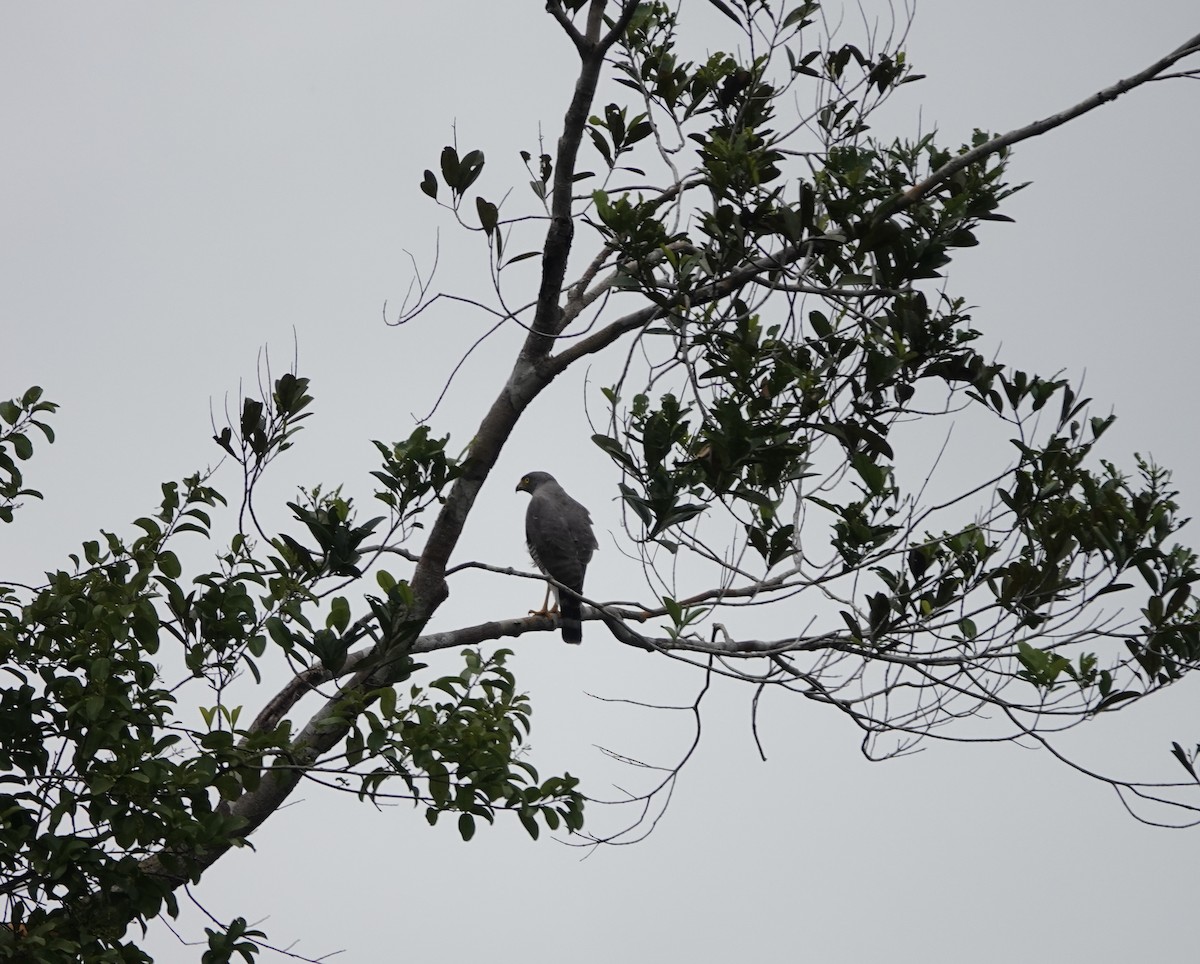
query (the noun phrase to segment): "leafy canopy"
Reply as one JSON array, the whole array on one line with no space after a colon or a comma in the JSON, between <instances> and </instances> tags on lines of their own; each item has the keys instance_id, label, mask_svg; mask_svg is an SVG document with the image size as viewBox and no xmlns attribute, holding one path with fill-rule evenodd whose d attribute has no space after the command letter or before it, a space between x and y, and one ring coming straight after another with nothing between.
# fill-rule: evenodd
<instances>
[{"instance_id":1,"label":"leafy canopy","mask_svg":"<svg viewBox=\"0 0 1200 964\"><path fill-rule=\"evenodd\" d=\"M0 959L146 961L128 926L177 909L176 891L250 836L304 779L369 800L408 799L433 823L451 813L464 840L508 810L535 839L543 828L582 836L585 797L570 773L543 778L525 756L532 709L493 642L552 628L547 616L509 617L434 633L427 628L458 572L481 568L500 580L527 575L457 556L459 535L521 415L572 365L595 365L604 416L591 440L611 463L629 550L648 577L636 604L584 600L597 635L701 667L749 684L818 701L862 729L869 757L900 755L924 739L1037 739L1133 703L1183 677L1200 660L1196 555L1174 540L1182 523L1167 471L1135 456L1131 472L1092 454L1113 419L1092 417L1070 379L1017 370L984 355L965 300L950 293L944 274L957 250L978 244L1018 186L1007 182L1008 149L1145 82L1200 49L1200 39L1066 113L1002 136L978 131L968 145L876 136L871 115L913 80L900 29L857 45L825 36L818 2L712 1L730 32L729 52L687 53L673 8L663 3L552 0L546 7L580 57L556 148L521 151L530 195L495 190L483 150L447 145L419 182L420 192L481 241L495 303L449 294L422 277L400 323L450 303L489 311L513 351L510 378L461 451L424 423L399 442L374 442L381 464L371 475L376 512L364 521L342 486L302 488L286 505L287 532L260 524L259 483L312 413L309 381L293 371L274 379L213 437L226 465L162 485L162 503L125 533L104 531L37 584L0 581L0 889L8 926L0 931ZM0 407L0 520L9 524L30 490L22 473L56 408L34 387ZM1172 747L1188 778L1174 785L1109 781L1121 791L1195 815L1196 752ZM209 930L205 961L252 960L266 939L240 918ZM970 423L988 458L926 455L920 439L947 418ZM643 815L670 792L677 769L633 801ZM219 546L210 566L190 564L201 539ZM459 651L459 667L432 669L441 649Z\"/></svg>"}]
</instances>

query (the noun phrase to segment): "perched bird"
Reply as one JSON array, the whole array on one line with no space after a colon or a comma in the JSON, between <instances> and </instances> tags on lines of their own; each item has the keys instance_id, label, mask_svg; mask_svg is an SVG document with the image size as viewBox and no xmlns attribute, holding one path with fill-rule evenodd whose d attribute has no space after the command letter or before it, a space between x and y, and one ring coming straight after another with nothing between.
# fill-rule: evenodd
<instances>
[{"instance_id":1,"label":"perched bird","mask_svg":"<svg viewBox=\"0 0 1200 964\"><path fill-rule=\"evenodd\" d=\"M576 593L582 593L586 568L598 546L592 528L590 514L586 508L568 495L555 479L546 472L537 471L524 474L515 490L529 492L531 497L526 516L526 541L531 556L538 569L552 579ZM556 611L561 613L560 624L564 641L573 644L581 643L580 601L575 595L559 592L557 587L549 584L541 610L530 612L537 615L548 615ZM551 588L557 598L554 611L547 608Z\"/></svg>"}]
</instances>

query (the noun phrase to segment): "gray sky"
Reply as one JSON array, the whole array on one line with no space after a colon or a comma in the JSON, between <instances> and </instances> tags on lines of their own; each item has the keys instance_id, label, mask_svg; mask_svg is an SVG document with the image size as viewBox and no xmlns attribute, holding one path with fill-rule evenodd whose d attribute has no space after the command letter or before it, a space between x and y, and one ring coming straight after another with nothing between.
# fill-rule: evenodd
<instances>
[{"instance_id":1,"label":"gray sky","mask_svg":"<svg viewBox=\"0 0 1200 964\"><path fill-rule=\"evenodd\" d=\"M38 452L28 478L48 499L27 506L0 546L5 575L37 576L101 527L121 529L156 505L159 484L216 460L208 414L253 381L261 345L281 372L299 343L300 373L313 379L317 416L273 472L274 493L289 498L296 484L340 483L366 500L375 439L401 439L432 405L450 366L484 327L480 317L443 311L396 330L381 323L382 303L403 300L412 256L427 267L441 226L441 287L480 291L481 246L463 242L416 185L456 129L460 149L482 148L490 159L479 189L491 198L526 180L517 152L553 143L573 79L571 49L538 2L130 4L0 4L0 326L0 396L40 383L61 406L58 444ZM1194 951L1196 836L1136 825L1107 790L1038 753L1007 747L937 745L909 759L869 765L857 753L858 735L842 717L800 700L768 699L759 724L769 761L759 762L750 731L749 690L729 685L711 693L704 739L656 833L640 845L582 854L546 839L532 844L514 818L461 843L451 821L431 831L418 810L370 807L314 787L207 875L197 894L216 915L261 920L273 941L312 956L344 948L347 962L418 958L601 962L610 960L928 962L1187 960ZM1172 466L1185 509L1200 507L1200 466L1189 421L1196 404L1195 229L1200 217L1196 81L1156 82L1015 151L1012 180L1034 182L1004 209L1017 223L984 227L981 247L958 255L950 278L1004 362L1043 373L1083 373L1097 413L1118 412L1101 454L1131 468L1134 450ZM1001 131L1058 111L1159 58L1200 29L1194 0L1013 2L1002 4L921 0L907 51L927 80L907 87L873 126L881 134L913 135L918 119L957 144L976 126ZM596 744L667 766L691 738L684 717L591 700L587 695L686 703L700 682L690 671L614 645L594 623L578 650L548 635L520 639L515 667L535 706L532 760L545 775L568 768L602 797L613 780L637 780L601 760ZM588 582L596 596L628 598L607 460L587 442L581 375L556 383L515 437L479 507L499 521L467 531L461 557L523 567L521 471L547 468L594 511L603 547ZM1200 741L1193 680L1134 709L1089 725L1066 745L1084 761L1125 776L1176 777L1169 741ZM433 424L463 445L503 376L488 351L472 359ZM440 628L518 612L538 602L534 586L479 580L461 585L436 620ZM722 19L692 0L702 50L731 44ZM148 942L160 961L192 961L200 956L156 925ZM202 921L190 911L179 926L190 940L202 936Z\"/></svg>"}]
</instances>

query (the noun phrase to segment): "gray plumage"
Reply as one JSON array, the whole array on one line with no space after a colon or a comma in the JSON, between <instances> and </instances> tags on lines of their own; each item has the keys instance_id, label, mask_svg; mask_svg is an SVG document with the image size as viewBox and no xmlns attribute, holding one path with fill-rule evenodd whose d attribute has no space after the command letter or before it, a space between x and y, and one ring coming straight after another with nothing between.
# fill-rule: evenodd
<instances>
[{"instance_id":1,"label":"gray plumage","mask_svg":"<svg viewBox=\"0 0 1200 964\"><path fill-rule=\"evenodd\" d=\"M586 569L598 545L594 535L589 512L584 506L569 496L552 476L544 472L530 472L523 476L515 490L529 492L531 497L526 516L526 541L531 556L538 569L551 578L577 593L582 593ZM558 605L562 635L565 642L576 644L581 642L580 600L569 593L559 593L556 586L554 590ZM547 613L548 592L541 611Z\"/></svg>"}]
</instances>

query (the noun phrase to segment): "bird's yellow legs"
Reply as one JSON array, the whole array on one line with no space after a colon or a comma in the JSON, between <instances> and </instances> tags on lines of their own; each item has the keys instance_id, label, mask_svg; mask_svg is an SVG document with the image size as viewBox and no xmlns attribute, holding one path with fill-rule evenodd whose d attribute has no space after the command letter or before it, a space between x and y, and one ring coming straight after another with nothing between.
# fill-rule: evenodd
<instances>
[{"instance_id":1,"label":"bird's yellow legs","mask_svg":"<svg viewBox=\"0 0 1200 964\"><path fill-rule=\"evenodd\" d=\"M549 608L549 603L552 587L549 583L547 583L546 592L541 608L537 610L530 610L528 615L543 616L551 616L559 613L559 606L556 598L554 608Z\"/></svg>"}]
</instances>

